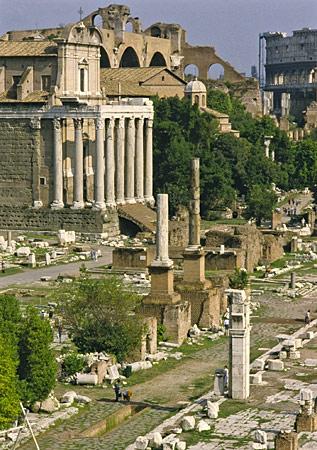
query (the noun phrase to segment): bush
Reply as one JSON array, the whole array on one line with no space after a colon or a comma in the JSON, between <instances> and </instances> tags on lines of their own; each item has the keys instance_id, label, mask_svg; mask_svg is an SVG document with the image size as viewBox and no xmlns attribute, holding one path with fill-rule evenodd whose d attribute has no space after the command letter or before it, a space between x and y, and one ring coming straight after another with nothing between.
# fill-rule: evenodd
<instances>
[{"instance_id":1,"label":"bush","mask_svg":"<svg viewBox=\"0 0 317 450\"><path fill-rule=\"evenodd\" d=\"M245 269L236 269L234 273L229 279L229 287L232 289L245 289L245 288L248 284L249 279L248 274Z\"/></svg>"},{"instance_id":2,"label":"bush","mask_svg":"<svg viewBox=\"0 0 317 450\"><path fill-rule=\"evenodd\" d=\"M64 377L67 377L73 375L78 372L82 371L85 365L84 357L74 352L65 356L64 360L62 364L62 373Z\"/></svg>"}]
</instances>

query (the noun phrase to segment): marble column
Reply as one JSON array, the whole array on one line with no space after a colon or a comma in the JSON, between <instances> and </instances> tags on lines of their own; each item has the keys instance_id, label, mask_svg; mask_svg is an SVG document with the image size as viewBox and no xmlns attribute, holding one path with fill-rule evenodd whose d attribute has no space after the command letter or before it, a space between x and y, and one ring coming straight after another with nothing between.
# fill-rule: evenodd
<instances>
[{"instance_id":1,"label":"marble column","mask_svg":"<svg viewBox=\"0 0 317 450\"><path fill-rule=\"evenodd\" d=\"M144 129L144 119L139 117L136 121L136 145L135 168L135 190L136 198L137 202L144 202L144 141L143 137Z\"/></svg>"},{"instance_id":2,"label":"marble column","mask_svg":"<svg viewBox=\"0 0 317 450\"><path fill-rule=\"evenodd\" d=\"M198 248L200 247L200 190L199 169L200 171L199 162L199 158L195 158L191 160L191 198L189 208L189 247L193 247Z\"/></svg>"},{"instance_id":3,"label":"marble column","mask_svg":"<svg viewBox=\"0 0 317 450\"><path fill-rule=\"evenodd\" d=\"M124 196L124 190L125 178L124 174L125 170L125 160L124 162L125 155L124 151L125 145L125 118L121 117L117 122L116 129L115 127L116 133L116 192L116 200L117 204L121 204L125 203Z\"/></svg>"},{"instance_id":4,"label":"marble column","mask_svg":"<svg viewBox=\"0 0 317 450\"><path fill-rule=\"evenodd\" d=\"M61 133L62 129L61 123L61 119L55 118L53 121L53 151L54 169L53 192L53 201L51 204L51 208L55 209L59 209L64 207L63 198L63 162L62 141L62 137Z\"/></svg>"},{"instance_id":5,"label":"marble column","mask_svg":"<svg viewBox=\"0 0 317 450\"><path fill-rule=\"evenodd\" d=\"M82 128L83 126L81 118L74 119L75 135L75 162L74 185L74 194L73 209L79 209L84 207L83 188L83 147Z\"/></svg>"},{"instance_id":6,"label":"marble column","mask_svg":"<svg viewBox=\"0 0 317 450\"><path fill-rule=\"evenodd\" d=\"M95 204L94 208L99 209L104 209L106 205L105 204L105 159L104 154L105 142L104 138L105 120L102 118L98 118L96 121L96 173L95 187L96 191L95 198Z\"/></svg>"},{"instance_id":7,"label":"marble column","mask_svg":"<svg viewBox=\"0 0 317 450\"><path fill-rule=\"evenodd\" d=\"M157 199L157 213L156 236L156 257L152 264L150 265L155 266L168 266L168 267L173 265L172 261L169 257L168 250L168 239L169 241L168 232L168 194L158 194Z\"/></svg>"},{"instance_id":8,"label":"marble column","mask_svg":"<svg viewBox=\"0 0 317 450\"><path fill-rule=\"evenodd\" d=\"M145 186L144 184L145 190L145 201L152 205L154 204L153 189L153 119L147 119L145 129Z\"/></svg>"},{"instance_id":9,"label":"marble column","mask_svg":"<svg viewBox=\"0 0 317 450\"><path fill-rule=\"evenodd\" d=\"M134 191L135 177L135 133L135 121L134 117L129 117L128 120L127 134L126 149L126 159L125 172L126 188L125 199L127 203L135 203L135 195Z\"/></svg>"},{"instance_id":10,"label":"marble column","mask_svg":"<svg viewBox=\"0 0 317 450\"><path fill-rule=\"evenodd\" d=\"M114 145L114 118L110 118L107 123L106 144L106 206L113 207L116 205L115 198L115 168Z\"/></svg>"}]
</instances>

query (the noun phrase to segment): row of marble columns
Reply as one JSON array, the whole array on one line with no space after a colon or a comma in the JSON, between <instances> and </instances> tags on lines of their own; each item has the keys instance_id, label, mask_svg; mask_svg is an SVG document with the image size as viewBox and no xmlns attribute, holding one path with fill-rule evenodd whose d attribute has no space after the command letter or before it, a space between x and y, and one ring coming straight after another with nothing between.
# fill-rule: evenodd
<instances>
[{"instance_id":1,"label":"row of marble columns","mask_svg":"<svg viewBox=\"0 0 317 450\"><path fill-rule=\"evenodd\" d=\"M153 201L153 193L152 189L153 179L152 129L153 123L152 119L137 118L129 116L117 118L96 118L95 122L96 128L96 152L95 175L95 201L94 206L99 209L116 206L118 204ZM83 145L83 118L74 118L75 137L74 186L73 201L73 208L84 208L84 184L83 161L84 156ZM64 207L63 198L63 157L62 134L62 119L56 118L53 120L54 138L53 142L54 150L54 199L51 205L53 209Z\"/></svg>"}]
</instances>

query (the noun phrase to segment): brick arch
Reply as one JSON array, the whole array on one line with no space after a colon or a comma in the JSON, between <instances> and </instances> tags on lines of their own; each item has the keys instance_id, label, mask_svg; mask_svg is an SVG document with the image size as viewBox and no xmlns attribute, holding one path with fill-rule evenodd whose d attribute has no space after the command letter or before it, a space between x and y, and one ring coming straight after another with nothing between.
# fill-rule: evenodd
<instances>
[{"instance_id":1,"label":"brick arch","mask_svg":"<svg viewBox=\"0 0 317 450\"><path fill-rule=\"evenodd\" d=\"M157 51L157 52L154 53L150 60L150 62L149 66L153 66L166 67L167 65L166 60L163 54L162 53Z\"/></svg>"},{"instance_id":2,"label":"brick arch","mask_svg":"<svg viewBox=\"0 0 317 450\"><path fill-rule=\"evenodd\" d=\"M186 45L182 50L184 56L183 65L183 71L186 66L193 64L197 66L199 71L199 75L201 79L208 79L208 72L210 67L214 64L221 64L224 69L224 80L227 81L236 82L240 81L245 78L239 73L227 62L222 59L215 53L215 49L212 47L208 47L192 46Z\"/></svg>"},{"instance_id":3,"label":"brick arch","mask_svg":"<svg viewBox=\"0 0 317 450\"><path fill-rule=\"evenodd\" d=\"M119 67L139 67L141 66L140 62L140 58L137 53L135 49L131 46L130 46L126 48L125 49L122 54L120 60Z\"/></svg>"}]
</instances>

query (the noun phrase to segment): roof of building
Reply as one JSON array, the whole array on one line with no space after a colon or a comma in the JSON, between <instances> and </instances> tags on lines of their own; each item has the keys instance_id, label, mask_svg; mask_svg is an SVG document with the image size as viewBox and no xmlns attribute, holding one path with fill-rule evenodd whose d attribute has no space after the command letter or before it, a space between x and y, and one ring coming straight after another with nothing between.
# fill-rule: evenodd
<instances>
[{"instance_id":1,"label":"roof of building","mask_svg":"<svg viewBox=\"0 0 317 450\"><path fill-rule=\"evenodd\" d=\"M158 74L162 72L167 72L184 84L186 84L181 78L166 67L135 67L133 68L105 68L101 69L101 80L109 79L123 81L127 81L136 83L141 84L149 80Z\"/></svg>"},{"instance_id":2,"label":"roof of building","mask_svg":"<svg viewBox=\"0 0 317 450\"><path fill-rule=\"evenodd\" d=\"M205 84L197 79L196 77L195 79L191 81L188 83L187 84L185 88L185 93L206 93L207 91Z\"/></svg>"},{"instance_id":3,"label":"roof of building","mask_svg":"<svg viewBox=\"0 0 317 450\"><path fill-rule=\"evenodd\" d=\"M44 91L35 91L29 94L22 100L18 100L10 97L8 91L5 92L1 94L0 95L0 103L46 103L48 99L48 92Z\"/></svg>"},{"instance_id":4,"label":"roof of building","mask_svg":"<svg viewBox=\"0 0 317 450\"><path fill-rule=\"evenodd\" d=\"M104 90L106 95L109 96L140 97L147 97L155 95L154 91L149 87L144 87L132 82L127 81L123 81L111 79L106 79L101 81L101 86Z\"/></svg>"},{"instance_id":5,"label":"roof of building","mask_svg":"<svg viewBox=\"0 0 317 450\"><path fill-rule=\"evenodd\" d=\"M34 56L56 56L57 50L57 45L49 41L0 41L0 57L15 57L19 56L23 57Z\"/></svg>"}]
</instances>

